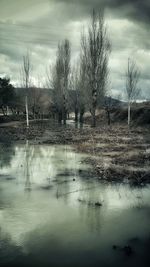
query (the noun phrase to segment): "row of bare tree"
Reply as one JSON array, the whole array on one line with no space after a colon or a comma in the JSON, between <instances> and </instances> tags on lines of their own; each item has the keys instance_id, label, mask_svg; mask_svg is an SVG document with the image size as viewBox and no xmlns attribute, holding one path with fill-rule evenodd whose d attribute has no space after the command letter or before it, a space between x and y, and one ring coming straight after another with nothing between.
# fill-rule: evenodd
<instances>
[{"instance_id":1,"label":"row of bare tree","mask_svg":"<svg viewBox=\"0 0 150 267\"><path fill-rule=\"evenodd\" d=\"M73 105L75 113L75 120L78 121L78 116L80 113L80 122L83 122L83 117L85 110L90 111L92 116L92 126L94 127L96 124L96 111L98 104L105 94L105 88L107 83L108 77L108 59L110 51L110 43L107 36L107 31L102 14L97 14L93 10L92 20L87 33L83 32L81 38L81 46L79 59L77 63L71 69L70 44L68 40L63 41L62 43L58 45L58 49L55 63L53 67L52 74L51 85L53 89L53 100L56 106L58 113L58 118L61 122L62 119L65 125L66 121L66 116L69 105ZM69 89L74 90L74 96L71 100L67 97L69 96L68 91Z\"/></svg>"},{"instance_id":2,"label":"row of bare tree","mask_svg":"<svg viewBox=\"0 0 150 267\"><path fill-rule=\"evenodd\" d=\"M109 76L108 62L111 49L111 45L108 37L106 24L105 23L103 14L93 11L92 18L87 31L82 32L80 44L80 53L78 61L71 67L71 48L69 40L65 40L59 43L56 56L56 60L52 67L49 68L50 71L47 75L49 88L53 90L52 100L57 116L59 122L63 121L66 125L67 114L70 110L74 110L75 114L75 121L83 122L83 116L86 111L90 111L92 120L92 126L96 127L96 111L103 101L107 91ZM130 125L130 110L132 100L139 92L137 86L140 74L136 64L132 61L128 59L128 67L126 75L126 89L128 100L128 125ZM27 127L29 127L28 95L31 67L29 55L27 54L23 59L23 64L22 73L25 89L26 87L26 96L25 100ZM72 95L68 92L72 90ZM107 104L107 112L109 108Z\"/></svg>"},{"instance_id":3,"label":"row of bare tree","mask_svg":"<svg viewBox=\"0 0 150 267\"><path fill-rule=\"evenodd\" d=\"M87 32L84 31L81 36L80 47L80 55L78 60L75 65L71 68L70 44L68 40L66 40L59 44L55 63L52 70L51 86L53 90L53 100L57 108L59 121L63 120L66 124L66 115L69 105L74 106L75 117L75 121L78 121L78 115L80 114L79 120L83 123L83 116L85 111L90 111L92 119L92 126L96 127L96 109L100 106L104 99L104 98L108 91L109 75L108 62L111 49L111 45L108 37L106 25L104 19L103 14L93 11L90 25ZM126 90L128 101L128 125L130 125L130 109L131 103L140 90L137 87L140 73L136 65L132 60L128 60L128 69L126 75ZM69 99L68 89L74 90L74 97ZM109 114L109 108L107 104L107 113ZM108 119L110 122L110 115Z\"/></svg>"}]
</instances>

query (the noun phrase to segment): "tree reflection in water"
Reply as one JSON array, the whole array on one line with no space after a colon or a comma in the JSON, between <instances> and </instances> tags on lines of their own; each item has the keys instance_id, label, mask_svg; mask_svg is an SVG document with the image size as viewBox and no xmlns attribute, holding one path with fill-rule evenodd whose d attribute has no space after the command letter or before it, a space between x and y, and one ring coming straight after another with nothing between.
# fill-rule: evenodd
<instances>
[{"instance_id":1,"label":"tree reflection in water","mask_svg":"<svg viewBox=\"0 0 150 267\"><path fill-rule=\"evenodd\" d=\"M9 166L13 157L15 156L15 150L14 146L10 141L9 143L3 142L4 143L0 143L0 168L2 168L6 166Z\"/></svg>"},{"instance_id":2,"label":"tree reflection in water","mask_svg":"<svg viewBox=\"0 0 150 267\"><path fill-rule=\"evenodd\" d=\"M29 156L30 158L29 144L28 140L26 140L26 144L25 153L26 154L25 159L25 190L31 190L31 183L30 179L29 164Z\"/></svg>"}]
</instances>

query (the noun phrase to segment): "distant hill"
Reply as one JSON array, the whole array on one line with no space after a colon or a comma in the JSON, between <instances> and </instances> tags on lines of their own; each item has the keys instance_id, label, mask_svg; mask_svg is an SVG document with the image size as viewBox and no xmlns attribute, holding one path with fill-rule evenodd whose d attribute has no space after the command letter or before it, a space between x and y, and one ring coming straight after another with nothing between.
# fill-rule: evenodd
<instances>
[{"instance_id":1,"label":"distant hill","mask_svg":"<svg viewBox=\"0 0 150 267\"><path fill-rule=\"evenodd\" d=\"M52 89L42 88L32 87L28 89L29 91L29 92L33 90L34 88L35 91L39 91L43 94L47 95L48 96L52 96L52 92L53 90ZM25 95L26 93L26 88L18 87L16 87L15 90L16 94L19 95Z\"/></svg>"},{"instance_id":2,"label":"distant hill","mask_svg":"<svg viewBox=\"0 0 150 267\"><path fill-rule=\"evenodd\" d=\"M111 107L115 107L124 106L127 104L125 101L122 101L118 99L116 99L112 97L105 96L103 103L103 106L106 106L107 104L111 106Z\"/></svg>"},{"instance_id":3,"label":"distant hill","mask_svg":"<svg viewBox=\"0 0 150 267\"><path fill-rule=\"evenodd\" d=\"M126 105L126 102L124 102L114 98L109 97L106 96L103 101L102 104L103 107L106 103L108 103L110 99L111 98L111 105L115 107L116 106L122 106ZM32 87L28 89L30 93L34 88L35 92L36 90L42 94L46 96L51 98L52 100L53 89L43 88L36 88ZM26 89L25 88L17 87L19 88L15 88L16 94L18 95L22 95L23 97L26 93ZM75 91L73 90L69 90L69 94L73 99L75 96Z\"/></svg>"},{"instance_id":4,"label":"distant hill","mask_svg":"<svg viewBox=\"0 0 150 267\"><path fill-rule=\"evenodd\" d=\"M148 102L144 104L143 103L137 104L133 104L133 106L131 106L131 122L135 124L139 124L142 125L146 124L150 124L150 103ZM127 117L128 111L127 113L127 108L124 107L124 108L114 110L114 112L112 114L113 120L122 121L127 121Z\"/></svg>"},{"instance_id":5,"label":"distant hill","mask_svg":"<svg viewBox=\"0 0 150 267\"><path fill-rule=\"evenodd\" d=\"M150 125L150 101L146 101L148 102L139 103L135 103L131 105L131 124L138 125ZM120 101L116 101L116 99L113 99L112 101L113 105L111 107L110 112L111 122L114 123L127 123L128 112L127 107L127 103L125 102ZM100 125L104 123L107 124L107 114L105 110L105 106L103 106L103 109L99 109L97 112L96 118L97 122L97 125ZM91 115L89 112L87 116L85 116L85 122L90 124L91 122Z\"/></svg>"}]
</instances>

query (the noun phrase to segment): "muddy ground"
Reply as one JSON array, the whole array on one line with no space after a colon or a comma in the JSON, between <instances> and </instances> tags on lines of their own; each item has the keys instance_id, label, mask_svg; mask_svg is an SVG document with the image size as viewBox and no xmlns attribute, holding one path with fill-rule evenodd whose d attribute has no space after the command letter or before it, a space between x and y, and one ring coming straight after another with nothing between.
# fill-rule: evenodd
<instances>
[{"instance_id":1,"label":"muddy ground","mask_svg":"<svg viewBox=\"0 0 150 267\"><path fill-rule=\"evenodd\" d=\"M46 121L32 121L28 130L24 122L16 122L0 125L0 142L6 142L23 141L27 139L36 144L71 144L79 152L87 153L90 156L85 160L92 165L94 174L100 179L103 179L111 182L113 181L130 183L134 185L144 185L150 182L150 129L148 126L138 127L132 127L129 134L126 124L114 124L110 127L101 125L95 128L92 128L88 125L81 127L71 123L66 126L61 126L53 121L44 120Z\"/></svg>"}]
</instances>

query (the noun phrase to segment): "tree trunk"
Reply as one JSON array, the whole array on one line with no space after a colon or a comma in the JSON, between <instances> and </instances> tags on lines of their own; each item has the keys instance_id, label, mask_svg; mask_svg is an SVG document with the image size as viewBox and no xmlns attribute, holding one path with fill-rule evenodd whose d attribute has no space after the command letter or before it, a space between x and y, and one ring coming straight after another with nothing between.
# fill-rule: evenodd
<instances>
[{"instance_id":1,"label":"tree trunk","mask_svg":"<svg viewBox=\"0 0 150 267\"><path fill-rule=\"evenodd\" d=\"M84 121L83 117L84 113L84 109L81 109L80 112L80 119L79 120L82 125Z\"/></svg>"},{"instance_id":2,"label":"tree trunk","mask_svg":"<svg viewBox=\"0 0 150 267\"><path fill-rule=\"evenodd\" d=\"M61 123L62 119L62 111L59 111L58 114L58 123Z\"/></svg>"},{"instance_id":3,"label":"tree trunk","mask_svg":"<svg viewBox=\"0 0 150 267\"><path fill-rule=\"evenodd\" d=\"M26 118L27 128L29 128L29 119L28 106L28 97L26 95L25 102L26 114Z\"/></svg>"},{"instance_id":4,"label":"tree trunk","mask_svg":"<svg viewBox=\"0 0 150 267\"><path fill-rule=\"evenodd\" d=\"M91 113L92 117L92 122L91 126L94 127L96 127L96 110L97 109L93 108Z\"/></svg>"},{"instance_id":5,"label":"tree trunk","mask_svg":"<svg viewBox=\"0 0 150 267\"><path fill-rule=\"evenodd\" d=\"M108 123L109 127L111 122L110 117L110 110L108 108L107 113Z\"/></svg>"},{"instance_id":6,"label":"tree trunk","mask_svg":"<svg viewBox=\"0 0 150 267\"><path fill-rule=\"evenodd\" d=\"M33 119L35 120L36 119L35 116L35 104L32 109Z\"/></svg>"},{"instance_id":7,"label":"tree trunk","mask_svg":"<svg viewBox=\"0 0 150 267\"><path fill-rule=\"evenodd\" d=\"M64 109L63 116L63 124L66 125L67 115L66 109L65 111Z\"/></svg>"},{"instance_id":8,"label":"tree trunk","mask_svg":"<svg viewBox=\"0 0 150 267\"><path fill-rule=\"evenodd\" d=\"M130 100L128 103L128 129L130 129L130 121L131 113Z\"/></svg>"},{"instance_id":9,"label":"tree trunk","mask_svg":"<svg viewBox=\"0 0 150 267\"><path fill-rule=\"evenodd\" d=\"M75 108L75 122L78 122L78 109Z\"/></svg>"},{"instance_id":10,"label":"tree trunk","mask_svg":"<svg viewBox=\"0 0 150 267\"><path fill-rule=\"evenodd\" d=\"M66 98L64 94L63 97L63 124L66 125L67 115L66 102ZM65 89L65 86L64 87Z\"/></svg>"},{"instance_id":11,"label":"tree trunk","mask_svg":"<svg viewBox=\"0 0 150 267\"><path fill-rule=\"evenodd\" d=\"M94 88L92 96L92 108L91 112L92 118L92 125L90 126L95 127L96 127L96 111L97 97L97 92Z\"/></svg>"}]
</instances>

